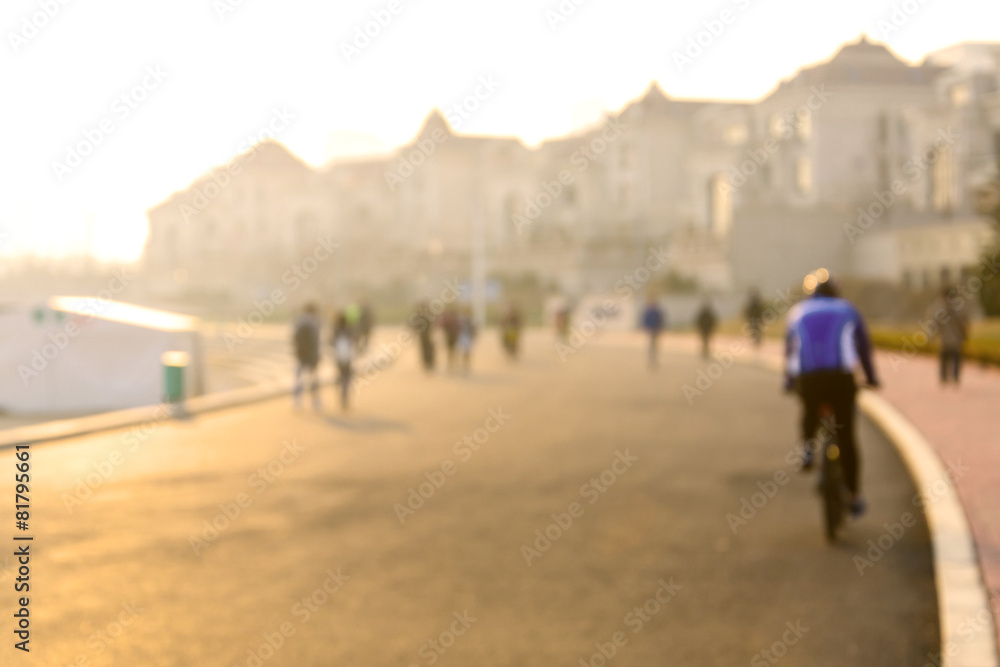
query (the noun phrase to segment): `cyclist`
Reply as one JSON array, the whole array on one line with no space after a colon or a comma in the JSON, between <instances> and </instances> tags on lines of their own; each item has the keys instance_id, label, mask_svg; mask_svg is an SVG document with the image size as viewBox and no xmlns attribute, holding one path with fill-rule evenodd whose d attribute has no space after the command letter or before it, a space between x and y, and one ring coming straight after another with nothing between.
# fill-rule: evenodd
<instances>
[{"instance_id":1,"label":"cyclist","mask_svg":"<svg viewBox=\"0 0 1000 667\"><path fill-rule=\"evenodd\" d=\"M864 513L867 505L860 493L859 478L860 463L856 443L854 420L857 387L854 375L855 367L860 364L869 387L878 387L878 381L872 362L870 339L862 317L850 302L840 297L836 286L826 270L822 269L807 277L804 285L806 292L813 295L797 304L789 311L786 336L786 390L797 390L803 402L802 437L805 444L803 454L803 470L812 468L814 454L811 446L820 423L819 409L822 404L831 406L836 423L831 427L838 432L846 486L851 495L850 510L855 518Z\"/></svg>"}]
</instances>

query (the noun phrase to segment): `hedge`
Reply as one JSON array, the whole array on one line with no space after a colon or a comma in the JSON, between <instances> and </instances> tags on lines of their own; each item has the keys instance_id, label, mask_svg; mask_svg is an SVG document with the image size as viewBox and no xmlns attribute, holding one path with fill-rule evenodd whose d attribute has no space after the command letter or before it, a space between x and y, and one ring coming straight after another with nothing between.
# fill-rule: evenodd
<instances>
[{"instance_id":1,"label":"hedge","mask_svg":"<svg viewBox=\"0 0 1000 667\"><path fill-rule=\"evenodd\" d=\"M906 331L878 327L871 330L871 337L875 346L883 349L896 350L908 353L931 354L937 354L941 346L934 340L927 340L927 336L922 331ZM966 341L963 351L963 357L975 361L1000 366L1000 338L975 335Z\"/></svg>"}]
</instances>

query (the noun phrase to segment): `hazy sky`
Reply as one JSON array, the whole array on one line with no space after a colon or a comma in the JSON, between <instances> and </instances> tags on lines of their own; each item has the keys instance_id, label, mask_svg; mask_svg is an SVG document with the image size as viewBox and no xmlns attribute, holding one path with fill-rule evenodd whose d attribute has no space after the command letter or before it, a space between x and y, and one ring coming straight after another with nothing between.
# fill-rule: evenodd
<instances>
[{"instance_id":1,"label":"hazy sky","mask_svg":"<svg viewBox=\"0 0 1000 667\"><path fill-rule=\"evenodd\" d=\"M758 99L802 66L823 60L864 31L908 60L919 61L927 52L959 42L1000 39L1000 2L990 0L846 0L726 0L707 2L660 0L509 0L501 4L460 0L380 0L348 3L311 0L178 0L154 4L123 0L5 0L0 11L0 80L4 133L0 206L0 256L23 252L57 256L93 249L101 258L132 259L139 255L146 232L145 211L214 166L227 162L268 124L281 129L277 138L308 163L318 166L337 156L388 150L412 139L431 108L446 110L478 91L483 100L461 123L460 132L515 135L530 143L570 132L605 109L614 111L643 93L653 79L675 97ZM675 58L707 25L718 32L694 62L679 70ZM75 168L66 153L81 142L97 145ZM356 30L381 17L376 36L356 46ZM889 23L895 4L900 28Z\"/></svg>"}]
</instances>

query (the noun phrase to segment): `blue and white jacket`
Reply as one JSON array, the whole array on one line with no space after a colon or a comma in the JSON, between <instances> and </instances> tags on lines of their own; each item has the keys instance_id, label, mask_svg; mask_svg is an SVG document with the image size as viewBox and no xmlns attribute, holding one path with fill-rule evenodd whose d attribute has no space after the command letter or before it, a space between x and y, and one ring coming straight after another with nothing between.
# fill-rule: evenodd
<instances>
[{"instance_id":1,"label":"blue and white jacket","mask_svg":"<svg viewBox=\"0 0 1000 667\"><path fill-rule=\"evenodd\" d=\"M851 303L844 299L824 296L814 296L797 304L789 311L786 338L786 375L789 382L798 376L818 372L853 372L860 362L869 384L877 384L871 353L872 348L871 341L861 316Z\"/></svg>"}]
</instances>

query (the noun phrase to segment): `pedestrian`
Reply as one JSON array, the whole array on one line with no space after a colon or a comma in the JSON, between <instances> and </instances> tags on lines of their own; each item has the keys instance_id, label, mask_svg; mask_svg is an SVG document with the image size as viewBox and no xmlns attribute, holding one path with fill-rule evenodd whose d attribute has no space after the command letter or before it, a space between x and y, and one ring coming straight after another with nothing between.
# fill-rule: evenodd
<instances>
[{"instance_id":1,"label":"pedestrian","mask_svg":"<svg viewBox=\"0 0 1000 667\"><path fill-rule=\"evenodd\" d=\"M331 341L333 350L333 358L336 366L337 374L336 386L339 390L341 406L344 410L348 409L348 401L352 371L352 363L355 349L353 333L348 323L347 318L344 312L339 312L334 317Z\"/></svg>"},{"instance_id":2,"label":"pedestrian","mask_svg":"<svg viewBox=\"0 0 1000 667\"><path fill-rule=\"evenodd\" d=\"M361 305L358 322L358 352L363 353L367 350L371 337L374 325L374 314L371 305L366 299Z\"/></svg>"},{"instance_id":3,"label":"pedestrian","mask_svg":"<svg viewBox=\"0 0 1000 667\"><path fill-rule=\"evenodd\" d=\"M410 319L411 328L417 333L420 345L421 360L424 370L429 373L433 372L435 364L435 350L433 338L433 329L434 319L427 302L421 302L416 307Z\"/></svg>"},{"instance_id":4,"label":"pedestrian","mask_svg":"<svg viewBox=\"0 0 1000 667\"><path fill-rule=\"evenodd\" d=\"M293 344L296 360L296 368L293 392L293 405L296 409L300 409L305 383L308 381L314 409L319 410L321 405L317 370L320 358L320 325L317 306L313 303L307 303L295 323L293 333Z\"/></svg>"},{"instance_id":5,"label":"pedestrian","mask_svg":"<svg viewBox=\"0 0 1000 667\"><path fill-rule=\"evenodd\" d=\"M462 363L464 372L469 373L471 364L471 351L476 333L476 328L471 313L466 311L461 314L459 321L457 344L458 349L462 357Z\"/></svg>"},{"instance_id":6,"label":"pedestrian","mask_svg":"<svg viewBox=\"0 0 1000 667\"><path fill-rule=\"evenodd\" d=\"M347 329L351 336L355 346L359 345L360 335L361 306L356 302L352 302L346 307L342 313L345 318Z\"/></svg>"},{"instance_id":7,"label":"pedestrian","mask_svg":"<svg viewBox=\"0 0 1000 667\"><path fill-rule=\"evenodd\" d=\"M460 318L458 314L452 307L447 307L439 319L439 325L444 335L446 347L448 369L453 370L456 359L456 351L460 330Z\"/></svg>"},{"instance_id":8,"label":"pedestrian","mask_svg":"<svg viewBox=\"0 0 1000 667\"><path fill-rule=\"evenodd\" d=\"M940 339L940 382L943 387L950 381L958 385L960 376L964 343L968 337L968 319L965 313L961 312L960 308L955 306L955 302L959 297L953 288L947 287L942 290L941 298L934 309L935 317L939 324L937 335Z\"/></svg>"},{"instance_id":9,"label":"pedestrian","mask_svg":"<svg viewBox=\"0 0 1000 667\"><path fill-rule=\"evenodd\" d=\"M501 320L501 328L502 344L509 361L515 361L519 353L520 333L522 325L522 320L520 312L516 305L512 303L506 307L505 312Z\"/></svg>"},{"instance_id":10,"label":"pedestrian","mask_svg":"<svg viewBox=\"0 0 1000 667\"><path fill-rule=\"evenodd\" d=\"M642 317L642 326L649 335L648 362L651 370L658 368L658 341L660 334L666 327L666 314L654 296L649 296Z\"/></svg>"},{"instance_id":11,"label":"pedestrian","mask_svg":"<svg viewBox=\"0 0 1000 667\"><path fill-rule=\"evenodd\" d=\"M709 299L705 298L696 316L696 324L702 343L702 354L703 358L709 358L711 337L716 329L718 319Z\"/></svg>"},{"instance_id":12,"label":"pedestrian","mask_svg":"<svg viewBox=\"0 0 1000 667\"><path fill-rule=\"evenodd\" d=\"M759 293L755 287L750 290L748 301L744 312L751 338L755 348L759 348L762 340L762 318L764 314L764 307Z\"/></svg>"},{"instance_id":13,"label":"pedestrian","mask_svg":"<svg viewBox=\"0 0 1000 667\"><path fill-rule=\"evenodd\" d=\"M559 340L565 343L568 339L569 335L570 321L570 310L568 305L564 304L559 307L555 315L555 327L557 336Z\"/></svg>"}]
</instances>

